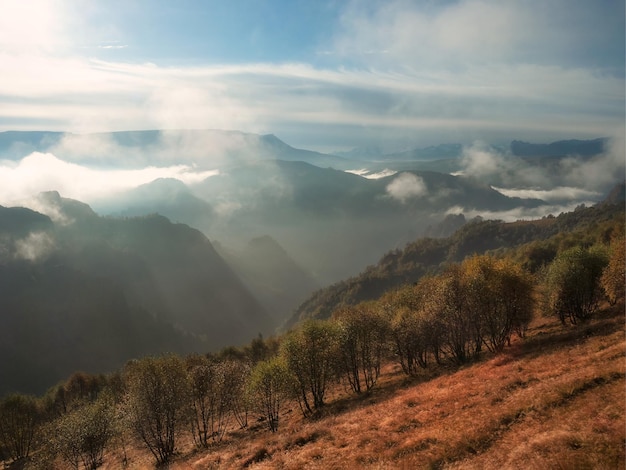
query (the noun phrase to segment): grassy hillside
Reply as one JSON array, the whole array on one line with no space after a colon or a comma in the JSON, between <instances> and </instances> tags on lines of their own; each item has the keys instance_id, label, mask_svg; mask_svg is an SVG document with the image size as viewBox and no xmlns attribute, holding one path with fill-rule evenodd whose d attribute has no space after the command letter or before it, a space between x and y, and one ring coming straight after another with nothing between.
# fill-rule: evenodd
<instances>
[{"instance_id":1,"label":"grassy hillside","mask_svg":"<svg viewBox=\"0 0 626 470\"><path fill-rule=\"evenodd\" d=\"M607 307L586 326L563 326L554 318L539 318L534 321L525 340L516 339L502 355L484 357L482 361L458 370L443 367L409 379L394 364L385 365L380 384L368 395L356 398L339 385L333 389L328 405L316 419L305 420L295 406L284 411L279 432L273 435L262 422L253 424L248 431L231 430L221 443L206 451L195 451L191 442L181 445L179 457L171 465L171 469L252 469L439 468L487 469L506 468L623 468L625 464L624 443L626 425L624 407L626 401L623 305L611 309ZM131 468L152 468L152 457L143 451L133 450L129 454ZM107 456L104 469L119 469L121 453L114 452Z\"/></svg>"}]
</instances>

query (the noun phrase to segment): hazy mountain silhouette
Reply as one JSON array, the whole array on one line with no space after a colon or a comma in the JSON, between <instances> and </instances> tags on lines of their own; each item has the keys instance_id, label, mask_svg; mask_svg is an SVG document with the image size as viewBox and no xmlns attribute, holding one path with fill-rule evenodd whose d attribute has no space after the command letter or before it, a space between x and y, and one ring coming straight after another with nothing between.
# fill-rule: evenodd
<instances>
[{"instance_id":1,"label":"hazy mountain silhouette","mask_svg":"<svg viewBox=\"0 0 626 470\"><path fill-rule=\"evenodd\" d=\"M537 144L520 141L515 140L511 142L510 147L512 154L516 156L533 157L549 157L570 155L585 156L592 156L600 154L605 150L607 139L603 138L589 140L566 140L558 141L547 144Z\"/></svg>"},{"instance_id":2,"label":"hazy mountain silhouette","mask_svg":"<svg viewBox=\"0 0 626 470\"><path fill-rule=\"evenodd\" d=\"M375 264L370 266L359 274L319 290L300 305L295 313L283 327L288 328L303 320L310 318L329 318L333 310L342 305L353 305L360 302L377 298L386 291L405 284L415 282L424 275L435 273L448 263L461 261L467 256L488 251L515 247L533 241L540 241L560 233L597 225L609 220L617 220L624 215L623 185L619 185L606 200L592 207L581 207L574 211L538 220L507 223L500 221L476 219L465 224L452 235L446 238L420 238L408 244L404 248L390 251ZM540 263L551 260L537 260L528 258L523 261L533 266L529 269L536 269Z\"/></svg>"},{"instance_id":3,"label":"hazy mountain silhouette","mask_svg":"<svg viewBox=\"0 0 626 470\"><path fill-rule=\"evenodd\" d=\"M56 218L62 216L56 223L48 217L23 208L0 208L0 346L5 358L12 358L0 365L1 393L13 389L37 391L78 369L94 372L111 370L130 358L145 354L169 351L181 352L214 350L228 345L245 343L260 333L269 334L274 328L273 321L240 280L200 232L185 225L172 223L162 216L120 219L98 217L86 204L62 198L55 192L41 194L38 202ZM27 376L18 373L22 366L29 371Z\"/></svg>"},{"instance_id":4,"label":"hazy mountain silhouette","mask_svg":"<svg viewBox=\"0 0 626 470\"><path fill-rule=\"evenodd\" d=\"M401 246L421 235L426 228L438 223L451 207L460 207L469 210L495 211L538 206L542 201L507 197L479 181L434 172L420 171L407 172L378 179L369 179L331 168L323 168L303 162L268 160L236 165L196 185L184 185L181 181L161 179L128 192L102 205L98 210L117 215L162 214L175 221L185 223L202 230L210 239L220 241L225 247L241 251L251 238L269 235L287 251L296 263L312 274L319 284L323 285L352 275L378 259L379 255L392 247Z\"/></svg>"},{"instance_id":5,"label":"hazy mountain silhouette","mask_svg":"<svg viewBox=\"0 0 626 470\"><path fill-rule=\"evenodd\" d=\"M297 264L281 246L272 238L268 236L262 236L253 239L239 252L223 247L218 243L214 244L218 252L233 268L253 294L271 315L278 326L292 315L294 310L314 291L319 287L313 277Z\"/></svg>"}]
</instances>

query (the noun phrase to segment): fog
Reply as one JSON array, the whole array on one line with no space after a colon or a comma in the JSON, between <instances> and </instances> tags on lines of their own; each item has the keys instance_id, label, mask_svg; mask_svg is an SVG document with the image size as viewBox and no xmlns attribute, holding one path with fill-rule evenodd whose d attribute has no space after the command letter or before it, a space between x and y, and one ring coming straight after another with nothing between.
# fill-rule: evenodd
<instances>
[{"instance_id":1,"label":"fog","mask_svg":"<svg viewBox=\"0 0 626 470\"><path fill-rule=\"evenodd\" d=\"M40 192L54 190L60 192L63 196L89 203L93 203L160 178L175 178L187 184L193 184L215 175L219 174L219 170L200 170L189 165L177 165L160 167L152 166L136 169L95 168L61 160L51 153L43 153L35 152L17 161L0 161L0 205L12 205L29 200ZM80 152L86 151L83 147Z\"/></svg>"},{"instance_id":2,"label":"fog","mask_svg":"<svg viewBox=\"0 0 626 470\"><path fill-rule=\"evenodd\" d=\"M72 217L37 196L38 192L56 190L64 197L86 202L101 215L132 216L157 213L199 229L210 239L237 250L243 249L251 238L269 235L302 267L312 275L321 286L354 275L391 249L399 248L423 234L429 225L436 225L447 214L463 213L467 218L478 216L509 221L536 218L571 210L581 204L592 204L600 200L624 173L624 136L610 139L605 152L593 157L569 156L537 159L517 157L504 148L477 141L464 147L461 157L455 163L460 170L455 177L430 172L406 171L407 162L386 162L383 167L379 156L372 156L372 161L334 160L330 157L290 147L275 137L218 130L172 130L80 135L67 133L38 143L17 142L4 152L5 160L0 161L0 206L23 205L45 214L61 225L73 223ZM23 240L20 257L38 256L45 240ZM354 169L343 172L326 168L334 162ZM501 199L496 198L491 188L503 195Z\"/></svg>"}]
</instances>

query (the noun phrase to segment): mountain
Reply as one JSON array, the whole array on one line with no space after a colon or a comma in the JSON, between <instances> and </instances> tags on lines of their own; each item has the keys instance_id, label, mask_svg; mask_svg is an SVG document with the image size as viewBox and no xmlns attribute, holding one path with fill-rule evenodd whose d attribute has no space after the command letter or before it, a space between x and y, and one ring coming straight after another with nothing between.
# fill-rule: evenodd
<instances>
[{"instance_id":1,"label":"mountain","mask_svg":"<svg viewBox=\"0 0 626 470\"><path fill-rule=\"evenodd\" d=\"M206 201L214 208L215 216L194 223L213 240L228 240L228 244L243 246L252 237L269 235L280 243L291 255L297 263L313 274L319 283L323 285L354 274L378 259L379 255L391 247L400 246L422 234L425 228L439 221L447 211L453 209L458 213L461 209L495 211L526 207L536 207L542 204L541 200L510 198L475 180L432 172L406 172L378 179L370 179L334 169L317 167L303 162L267 161L234 167L191 188L196 196Z\"/></svg>"},{"instance_id":2,"label":"mountain","mask_svg":"<svg viewBox=\"0 0 626 470\"><path fill-rule=\"evenodd\" d=\"M461 261L469 255L517 247L534 242L541 242L559 234L577 232L579 236L589 236L589 232L606 229L604 236L612 230L613 225L624 225L624 203L600 203L592 207L580 207L575 211L532 221L521 221L509 223L493 220L475 220L465 224L449 238L421 238L407 244L405 248L389 251L374 265L369 266L358 275L338 282L316 292L303 303L284 326L288 328L307 318L328 318L338 306L355 304L380 297L386 291L407 283L416 282L420 277L437 272L448 263ZM555 255L554 247L537 245L521 255L523 263L531 270L537 270Z\"/></svg>"},{"instance_id":3,"label":"mountain","mask_svg":"<svg viewBox=\"0 0 626 470\"><path fill-rule=\"evenodd\" d=\"M44 152L57 145L66 134L62 132L38 131L4 131L0 133L0 159L19 159L35 151Z\"/></svg>"},{"instance_id":4,"label":"mountain","mask_svg":"<svg viewBox=\"0 0 626 470\"><path fill-rule=\"evenodd\" d=\"M168 351L182 352L215 350L229 345L245 343L260 333L267 334L274 330L273 320L204 236L199 231L157 215L123 219L98 217L86 204L63 198L55 192L42 194L38 201L54 218L21 208L0 208L0 215L0 349L9 360L0 364L0 393L12 390L38 391L77 370L100 372L114 369L132 357ZM18 370L31 370L26 377Z\"/></svg>"},{"instance_id":5,"label":"mountain","mask_svg":"<svg viewBox=\"0 0 626 470\"><path fill-rule=\"evenodd\" d=\"M189 187L179 180L172 178L160 178L104 200L99 201L95 206L98 212L123 217L134 217L149 214L160 214L176 222L182 222L197 227L201 225L203 220L214 218L214 209L208 202L195 196Z\"/></svg>"},{"instance_id":6,"label":"mountain","mask_svg":"<svg viewBox=\"0 0 626 470\"><path fill-rule=\"evenodd\" d=\"M459 158L462 154L463 146L460 144L442 144L435 146L431 146L423 148L417 148L405 151L388 154L385 154L382 158L386 160L396 161L417 160L434 160L455 158Z\"/></svg>"},{"instance_id":7,"label":"mountain","mask_svg":"<svg viewBox=\"0 0 626 470\"><path fill-rule=\"evenodd\" d=\"M262 236L250 240L241 251L237 252L230 250L218 243L214 245L220 254L241 278L249 289L270 314L278 326L292 315L294 310L314 291L320 287L310 274L295 262L278 242L269 236Z\"/></svg>"},{"instance_id":8,"label":"mountain","mask_svg":"<svg viewBox=\"0 0 626 470\"><path fill-rule=\"evenodd\" d=\"M202 168L212 169L250 161L278 159L292 161L305 161L321 166L331 166L343 168L349 164L341 157L291 147L273 134L261 135L237 131L180 129L182 130L150 130L84 134L52 132L14 131L0 132L0 159L19 159L35 151L52 153L63 160L86 162L91 164L136 167L160 164L170 165L174 164L197 165Z\"/></svg>"},{"instance_id":9,"label":"mountain","mask_svg":"<svg viewBox=\"0 0 626 470\"><path fill-rule=\"evenodd\" d=\"M604 138L598 138L591 140L565 140L554 142L547 144L534 144L516 140L512 141L510 145L511 153L516 156L531 157L548 157L574 155L589 157L603 153L608 140Z\"/></svg>"}]
</instances>

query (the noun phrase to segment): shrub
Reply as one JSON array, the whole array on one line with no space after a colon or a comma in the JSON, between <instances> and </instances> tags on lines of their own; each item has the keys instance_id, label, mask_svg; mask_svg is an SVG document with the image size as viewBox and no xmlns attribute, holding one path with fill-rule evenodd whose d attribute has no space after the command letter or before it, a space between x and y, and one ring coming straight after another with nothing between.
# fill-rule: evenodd
<instances>
[{"instance_id":1,"label":"shrub","mask_svg":"<svg viewBox=\"0 0 626 470\"><path fill-rule=\"evenodd\" d=\"M600 247L594 247L590 249L579 247L574 247L560 253L550 266L547 273L547 284L548 308L565 324L568 319L573 324L588 320L597 309L601 295L600 280L603 270L608 262L605 252Z\"/></svg>"}]
</instances>

